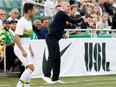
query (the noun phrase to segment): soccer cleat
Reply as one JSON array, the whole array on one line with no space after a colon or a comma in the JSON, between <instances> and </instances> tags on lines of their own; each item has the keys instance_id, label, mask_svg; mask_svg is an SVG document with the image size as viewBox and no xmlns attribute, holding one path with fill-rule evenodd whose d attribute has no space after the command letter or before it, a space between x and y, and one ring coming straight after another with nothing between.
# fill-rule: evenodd
<instances>
[{"instance_id":1,"label":"soccer cleat","mask_svg":"<svg viewBox=\"0 0 116 87\"><path fill-rule=\"evenodd\" d=\"M53 84L53 80L52 82L51 78L47 77L42 77L43 80L48 83Z\"/></svg>"},{"instance_id":2,"label":"soccer cleat","mask_svg":"<svg viewBox=\"0 0 116 87\"><path fill-rule=\"evenodd\" d=\"M57 81L51 81L55 84L62 83L66 83L60 80L55 80Z\"/></svg>"}]
</instances>

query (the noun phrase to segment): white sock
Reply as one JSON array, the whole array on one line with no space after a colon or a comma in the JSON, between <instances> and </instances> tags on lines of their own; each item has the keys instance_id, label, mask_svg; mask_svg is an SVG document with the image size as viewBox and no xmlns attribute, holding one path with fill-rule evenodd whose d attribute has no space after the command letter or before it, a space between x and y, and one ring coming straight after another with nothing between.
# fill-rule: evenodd
<instances>
[{"instance_id":1,"label":"white sock","mask_svg":"<svg viewBox=\"0 0 116 87\"><path fill-rule=\"evenodd\" d=\"M19 80L16 86L17 87L23 87L24 83L23 83L20 81Z\"/></svg>"},{"instance_id":2,"label":"white sock","mask_svg":"<svg viewBox=\"0 0 116 87\"><path fill-rule=\"evenodd\" d=\"M26 69L23 73L20 78L20 81L18 82L16 87L23 87L24 84L24 87L29 87L30 85L29 84L31 80L31 75L32 71L30 69Z\"/></svg>"}]
</instances>

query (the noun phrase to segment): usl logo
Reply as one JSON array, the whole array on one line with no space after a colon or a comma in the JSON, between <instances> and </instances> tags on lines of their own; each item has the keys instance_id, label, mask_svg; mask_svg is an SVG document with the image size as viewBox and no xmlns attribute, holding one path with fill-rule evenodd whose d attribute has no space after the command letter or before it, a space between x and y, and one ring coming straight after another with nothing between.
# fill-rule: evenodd
<instances>
[{"instance_id":1,"label":"usl logo","mask_svg":"<svg viewBox=\"0 0 116 87\"><path fill-rule=\"evenodd\" d=\"M99 72L102 68L103 70L104 71L110 71L110 62L107 62L106 59L106 43L101 43L103 44L97 43L93 44L95 43L86 43L84 44L85 50L85 54L84 58L85 62L86 70L90 72L92 69L92 67L95 71Z\"/></svg>"},{"instance_id":2,"label":"usl logo","mask_svg":"<svg viewBox=\"0 0 116 87\"><path fill-rule=\"evenodd\" d=\"M42 67L43 71L42 69L43 73L44 75L45 73L47 62L47 60L45 54L45 50L47 49L44 50L43 59ZM72 43L71 43L63 49L60 53L60 57L62 57L62 56L66 51Z\"/></svg>"}]
</instances>

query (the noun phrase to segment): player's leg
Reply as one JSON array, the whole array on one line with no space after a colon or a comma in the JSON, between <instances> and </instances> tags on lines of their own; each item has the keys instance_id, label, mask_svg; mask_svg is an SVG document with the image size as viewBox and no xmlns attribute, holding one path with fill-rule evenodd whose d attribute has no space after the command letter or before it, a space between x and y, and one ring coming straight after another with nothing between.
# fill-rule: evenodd
<instances>
[{"instance_id":1,"label":"player's leg","mask_svg":"<svg viewBox=\"0 0 116 87\"><path fill-rule=\"evenodd\" d=\"M18 83L16 87L22 87L24 84L24 87L30 87L31 77L32 71L33 73L34 68L33 64L29 64L31 65L27 65L25 68L25 70L22 74Z\"/></svg>"},{"instance_id":2,"label":"player's leg","mask_svg":"<svg viewBox=\"0 0 116 87\"><path fill-rule=\"evenodd\" d=\"M28 56L27 57L23 57L22 53L19 51L17 53L15 49L15 52L17 56L21 61L25 67L25 70L22 74L19 81L18 82L16 87L24 87L22 86L27 87L31 86L30 85L31 77L31 75L34 69L33 61L32 63L30 52L27 50L26 51ZM18 50L18 49L17 48L17 50Z\"/></svg>"},{"instance_id":3,"label":"player's leg","mask_svg":"<svg viewBox=\"0 0 116 87\"><path fill-rule=\"evenodd\" d=\"M26 70L23 72L26 72L22 74L22 78L25 79L25 85L24 83L25 86L23 87L30 87L31 77L32 71L33 73L34 68L33 64L26 66ZM23 76L23 74L24 74L24 75Z\"/></svg>"}]
</instances>

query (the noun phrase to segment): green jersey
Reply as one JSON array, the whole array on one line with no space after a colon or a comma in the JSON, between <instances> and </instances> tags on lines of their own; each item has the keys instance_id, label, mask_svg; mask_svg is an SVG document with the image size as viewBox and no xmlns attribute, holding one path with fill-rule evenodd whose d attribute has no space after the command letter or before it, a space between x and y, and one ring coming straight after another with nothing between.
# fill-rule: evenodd
<instances>
[{"instance_id":1,"label":"green jersey","mask_svg":"<svg viewBox=\"0 0 116 87\"><path fill-rule=\"evenodd\" d=\"M5 42L5 44L11 44L9 43L14 42L14 38L10 31L5 29L1 29L3 30L0 30L0 40L4 40Z\"/></svg>"}]
</instances>

